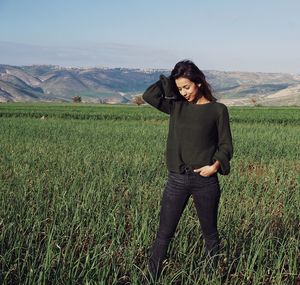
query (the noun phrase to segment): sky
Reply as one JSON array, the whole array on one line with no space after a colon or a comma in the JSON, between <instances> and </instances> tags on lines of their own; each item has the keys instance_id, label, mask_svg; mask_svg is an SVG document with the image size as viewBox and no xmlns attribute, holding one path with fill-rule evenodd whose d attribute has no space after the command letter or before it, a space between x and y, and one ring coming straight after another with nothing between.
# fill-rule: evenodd
<instances>
[{"instance_id":1,"label":"sky","mask_svg":"<svg viewBox=\"0 0 300 285\"><path fill-rule=\"evenodd\" d=\"M300 0L187 0L183 1L173 0L58 0L0 0L0 64L22 65L41 64L53 64L63 66L88 67L115 67L172 69L177 62L183 59L191 59L202 70L300 73Z\"/></svg>"}]
</instances>

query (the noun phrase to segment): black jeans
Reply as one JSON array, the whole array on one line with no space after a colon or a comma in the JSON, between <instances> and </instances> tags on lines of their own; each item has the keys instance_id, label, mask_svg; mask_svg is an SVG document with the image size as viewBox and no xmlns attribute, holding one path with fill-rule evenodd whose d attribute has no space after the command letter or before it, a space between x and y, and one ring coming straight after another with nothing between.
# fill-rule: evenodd
<instances>
[{"instance_id":1,"label":"black jeans","mask_svg":"<svg viewBox=\"0 0 300 285\"><path fill-rule=\"evenodd\" d=\"M152 262L152 267L151 271L159 270L153 266L160 266L162 261L166 256L168 247L171 240L174 235L175 231L181 216L190 196L192 195L196 209L205 243L206 252L209 257L214 257L214 266L216 265L217 259L217 255L219 252L219 237L217 227L217 218L220 195L220 188L217 173L209 177L200 176L200 174L187 167L184 174L178 174L174 172L169 172L163 195L161 202L160 217L159 227L154 241L151 248L151 254L149 262Z\"/></svg>"}]
</instances>

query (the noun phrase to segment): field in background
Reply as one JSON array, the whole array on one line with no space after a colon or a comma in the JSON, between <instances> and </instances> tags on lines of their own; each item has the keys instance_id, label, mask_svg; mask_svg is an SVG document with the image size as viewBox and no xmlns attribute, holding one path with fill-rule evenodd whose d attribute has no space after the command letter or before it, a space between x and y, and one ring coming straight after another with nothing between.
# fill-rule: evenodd
<instances>
[{"instance_id":1,"label":"field in background","mask_svg":"<svg viewBox=\"0 0 300 285\"><path fill-rule=\"evenodd\" d=\"M73 104L15 104L0 104L0 280L1 284L114 284L119 280L126 281L129 277L132 284L147 284L147 251L153 239L158 225L159 205L167 174L164 155L168 126L168 115L147 106L120 106ZM231 162L232 170L229 176L219 176L222 191L219 215L219 229L222 240L221 272L224 276L223 284L292 284L300 273L300 249L299 174L300 108L229 107L234 146L234 157ZM191 198L178 226L169 251L169 262L160 284L198 284L206 284L202 258L204 250L201 232ZM222 284L215 279L215 284Z\"/></svg>"}]
</instances>

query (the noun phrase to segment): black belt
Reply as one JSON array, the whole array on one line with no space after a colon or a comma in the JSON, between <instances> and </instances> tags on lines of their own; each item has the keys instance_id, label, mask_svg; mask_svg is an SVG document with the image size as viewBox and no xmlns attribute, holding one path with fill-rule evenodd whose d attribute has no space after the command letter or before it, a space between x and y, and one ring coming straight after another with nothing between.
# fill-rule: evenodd
<instances>
[{"instance_id":1,"label":"black belt","mask_svg":"<svg viewBox=\"0 0 300 285\"><path fill-rule=\"evenodd\" d=\"M192 170L194 169L189 166L184 166L183 171L184 174L194 174L196 173Z\"/></svg>"}]
</instances>

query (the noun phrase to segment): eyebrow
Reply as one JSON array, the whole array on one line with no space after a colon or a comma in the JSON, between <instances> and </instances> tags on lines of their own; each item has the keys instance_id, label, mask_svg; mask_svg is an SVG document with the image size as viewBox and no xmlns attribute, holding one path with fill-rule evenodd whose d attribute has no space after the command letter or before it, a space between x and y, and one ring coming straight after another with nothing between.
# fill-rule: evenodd
<instances>
[{"instance_id":1,"label":"eyebrow","mask_svg":"<svg viewBox=\"0 0 300 285\"><path fill-rule=\"evenodd\" d=\"M184 86L180 87L177 88L182 88L190 85L186 84Z\"/></svg>"}]
</instances>

